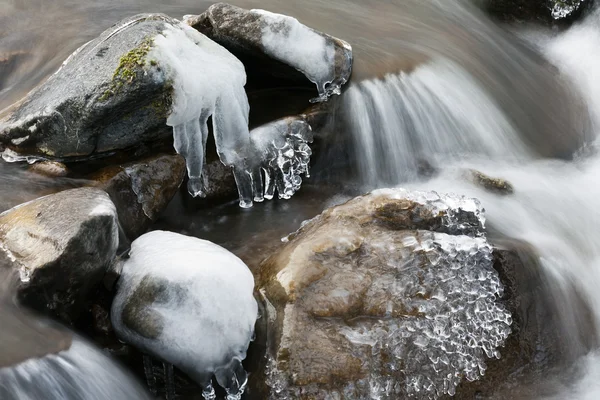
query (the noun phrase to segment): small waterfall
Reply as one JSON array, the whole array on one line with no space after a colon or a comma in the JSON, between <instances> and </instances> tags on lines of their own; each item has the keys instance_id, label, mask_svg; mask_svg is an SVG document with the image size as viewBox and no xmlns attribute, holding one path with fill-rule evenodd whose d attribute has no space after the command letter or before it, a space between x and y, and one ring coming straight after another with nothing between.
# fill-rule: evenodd
<instances>
[{"instance_id":1,"label":"small waterfall","mask_svg":"<svg viewBox=\"0 0 600 400\"><path fill-rule=\"evenodd\" d=\"M382 79L367 80L354 85L344 95L344 109L348 110L349 130L353 139L353 146L362 181L369 186L388 185L415 179L424 161L440 165L455 162L467 157L479 156L495 159L523 159L529 155L527 148L513 124L504 114L494 99L463 69L451 61L440 58L425 63L410 73L391 74Z\"/></svg>"}]
</instances>

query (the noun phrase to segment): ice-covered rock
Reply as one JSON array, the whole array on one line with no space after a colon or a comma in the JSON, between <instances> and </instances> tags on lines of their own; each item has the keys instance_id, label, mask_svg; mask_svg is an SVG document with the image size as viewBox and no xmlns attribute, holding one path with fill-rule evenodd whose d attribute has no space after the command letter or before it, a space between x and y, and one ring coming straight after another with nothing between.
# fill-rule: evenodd
<instances>
[{"instance_id":1,"label":"ice-covered rock","mask_svg":"<svg viewBox=\"0 0 600 400\"><path fill-rule=\"evenodd\" d=\"M483 0L484 5L493 13L503 18L521 20L537 20L545 22L564 20L572 20L577 17L583 9L593 3L593 0Z\"/></svg>"},{"instance_id":2,"label":"ice-covered rock","mask_svg":"<svg viewBox=\"0 0 600 400\"><path fill-rule=\"evenodd\" d=\"M394 189L376 191L327 210L319 216L305 223L299 231L291 235L283 247L261 265L258 284L271 322L267 344L270 360L266 370L271 399L326 398L360 399L367 398L393 399L410 397L435 398L454 393L459 382L479 380L485 372L488 359L500 358L499 349L511 332L512 317L499 299L504 289L493 265L492 248L484 236L482 208L476 200L453 195L442 195Z\"/></svg>"},{"instance_id":3,"label":"ice-covered rock","mask_svg":"<svg viewBox=\"0 0 600 400\"><path fill-rule=\"evenodd\" d=\"M352 47L344 41L314 30L302 24L295 18L262 10L247 10L224 3L219 3L212 6L202 15L186 17L185 22L227 48L235 54L246 59L250 55L264 62L265 56L296 69L317 86L318 96L314 101L324 101L333 94L339 94L342 86L349 80L352 68ZM279 70L276 64L274 70Z\"/></svg>"},{"instance_id":4,"label":"ice-covered rock","mask_svg":"<svg viewBox=\"0 0 600 400\"><path fill-rule=\"evenodd\" d=\"M40 198L13 208L0 215L0 251L5 252L12 261L12 267L19 273L21 282L17 290L19 297L26 303L43 312L49 310L69 322L84 308L91 289L101 281L107 268L115 256L118 244L118 219L116 209L106 192L93 188L84 188L68 190Z\"/></svg>"},{"instance_id":5,"label":"ice-covered rock","mask_svg":"<svg viewBox=\"0 0 600 400\"><path fill-rule=\"evenodd\" d=\"M246 374L241 364L253 335L255 322L257 318L257 305L253 296L254 278L244 263L226 250L210 242L169 232L155 231L144 235L133 242L128 259L124 261L115 299L113 303L111 319L117 335L123 340L158 358L177 366L203 387L205 399L214 399L214 391L211 385L211 380L214 374L219 384L227 390L229 399L239 399L246 384Z\"/></svg>"},{"instance_id":6,"label":"ice-covered rock","mask_svg":"<svg viewBox=\"0 0 600 400\"><path fill-rule=\"evenodd\" d=\"M13 111L0 120L0 141L7 145L3 154L4 160L34 162L38 158L73 158L125 148L168 136L165 125L172 126L174 148L186 159L189 192L194 196L204 196L206 192L203 174L208 133L208 119L211 118L217 153L222 163L233 169L240 195L240 206L252 206L252 199L263 200L260 181L256 171L271 158L281 158L284 146L285 165L274 166L286 182L281 185L280 196L288 198L299 185L297 176L307 168L309 151L304 133L277 149L266 146L256 147L259 141L251 141L249 129L249 105L245 90L246 76L244 65L226 49L187 25L161 14L145 14L121 22L76 51L50 79L33 92ZM348 79L335 75L324 95ZM311 75L320 82L326 74L314 70ZM275 172L268 172L272 182L278 179ZM328 43L324 38L313 32L314 37ZM333 64L326 64L323 68L335 69ZM293 148L297 152L288 154L287 148ZM95 71L90 78L86 73L91 70Z\"/></svg>"}]
</instances>

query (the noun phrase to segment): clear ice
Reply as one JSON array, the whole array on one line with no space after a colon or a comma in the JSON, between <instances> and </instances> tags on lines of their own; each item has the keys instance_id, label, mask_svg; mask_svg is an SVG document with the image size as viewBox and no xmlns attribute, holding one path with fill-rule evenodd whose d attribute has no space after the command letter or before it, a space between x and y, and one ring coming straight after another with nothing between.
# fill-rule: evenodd
<instances>
[{"instance_id":1,"label":"clear ice","mask_svg":"<svg viewBox=\"0 0 600 400\"><path fill-rule=\"evenodd\" d=\"M124 262L111 314L112 323L119 338L164 361L175 365L202 386L204 399L214 399L214 391L211 385L212 376L228 393L228 400L240 400L248 378L241 364L254 333L254 327L258 314L257 304L253 296L254 278L246 265L236 256L219 246L207 241L170 232L154 231L142 236L133 242L129 256ZM130 321L132 315L140 322L150 321L156 329L152 337L136 328L137 324Z\"/></svg>"},{"instance_id":2,"label":"clear ice","mask_svg":"<svg viewBox=\"0 0 600 400\"><path fill-rule=\"evenodd\" d=\"M280 198L289 198L299 189L301 182L300 174L308 174L308 165L311 153L307 144L312 141L309 125L304 120L283 119L258 128L251 133L248 128L249 104L244 88L246 76L243 64L224 48L185 24L167 25L163 33L154 38L154 47L147 57L165 69L174 86L174 103L166 124L173 127L175 150L185 158L189 177L188 190L192 196L204 196L203 170L208 132L207 120L211 116L217 151L221 161L232 168L238 189L241 207L251 207L254 201L273 198L276 188Z\"/></svg>"}]
</instances>

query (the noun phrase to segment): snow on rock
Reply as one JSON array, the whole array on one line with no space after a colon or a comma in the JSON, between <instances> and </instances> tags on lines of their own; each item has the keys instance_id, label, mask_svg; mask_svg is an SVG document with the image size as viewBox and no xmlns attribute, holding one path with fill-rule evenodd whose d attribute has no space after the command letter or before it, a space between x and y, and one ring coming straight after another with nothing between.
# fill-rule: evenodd
<instances>
[{"instance_id":1,"label":"snow on rock","mask_svg":"<svg viewBox=\"0 0 600 400\"><path fill-rule=\"evenodd\" d=\"M214 373L220 385L228 391L229 399L239 399L246 385L246 374L241 365L253 335L258 309L253 295L254 281L252 274L243 262L225 249L208 241L163 231L154 231L144 235L133 242L128 259L124 262L113 306L111 319L116 333L123 340L150 354L175 365L203 386L205 399L214 398L214 392L210 382Z\"/></svg>"}]
</instances>

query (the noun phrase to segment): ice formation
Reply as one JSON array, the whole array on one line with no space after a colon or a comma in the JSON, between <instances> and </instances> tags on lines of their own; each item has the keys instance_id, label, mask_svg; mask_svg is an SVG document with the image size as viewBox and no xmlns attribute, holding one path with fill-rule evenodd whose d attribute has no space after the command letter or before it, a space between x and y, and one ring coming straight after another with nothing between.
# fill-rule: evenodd
<instances>
[{"instance_id":1,"label":"ice formation","mask_svg":"<svg viewBox=\"0 0 600 400\"><path fill-rule=\"evenodd\" d=\"M252 181L255 201L263 201L263 195L267 199L272 199L276 190L279 198L288 199L300 188L302 181L301 175L309 176L309 165L312 152L308 144L312 142L312 131L310 125L300 117L291 117L275 121L252 130L251 138L256 155L253 160L257 161L252 173L249 177ZM243 195L246 199L251 193ZM242 187L248 187L245 183Z\"/></svg>"},{"instance_id":2,"label":"ice formation","mask_svg":"<svg viewBox=\"0 0 600 400\"><path fill-rule=\"evenodd\" d=\"M174 129L174 144L176 151L185 158L189 177L188 190L194 196L202 196L204 188L203 170L208 130L207 121L211 116L217 150L221 161L232 168L240 196L240 207L251 207L253 202L272 198L276 187L280 198L289 198L299 188L301 181L300 175L308 172L310 149L306 143L312 142L310 127L305 121L288 119L277 121L256 129L250 134L248 127L249 104L245 91L246 76L243 64L224 48L185 24L167 25L163 33L154 38L154 47L147 57L163 67L174 84L174 104L166 123Z\"/></svg>"},{"instance_id":3,"label":"ice formation","mask_svg":"<svg viewBox=\"0 0 600 400\"><path fill-rule=\"evenodd\" d=\"M210 242L169 232L155 231L143 235L132 243L129 257L123 264L122 273L113 305L111 319L116 332L121 339L138 347L144 351L178 367L202 386L204 399L215 399L211 381L213 374L228 393L228 400L240 400L246 383L246 374L241 364L253 335L255 322L257 318L257 304L253 296L254 279L246 265L230 252Z\"/></svg>"},{"instance_id":4,"label":"ice formation","mask_svg":"<svg viewBox=\"0 0 600 400\"><path fill-rule=\"evenodd\" d=\"M142 387L117 365L99 351L88 344L79 339L75 339L68 350L55 354L49 354L41 358L33 358L14 366L0 369L0 399L7 400L45 399L50 400L81 399L95 400L116 399L150 399Z\"/></svg>"},{"instance_id":5,"label":"ice formation","mask_svg":"<svg viewBox=\"0 0 600 400\"><path fill-rule=\"evenodd\" d=\"M295 66L301 72L312 82L317 86L319 97L313 101L324 101L334 94L340 95L341 86L347 81L348 76L336 77L335 64L336 53L333 38L329 38L302 24L295 18L258 9L250 11L260 16L264 23L263 25L261 42L266 54L289 65ZM351 54L351 46L340 40L341 45Z\"/></svg>"},{"instance_id":6,"label":"ice formation","mask_svg":"<svg viewBox=\"0 0 600 400\"><path fill-rule=\"evenodd\" d=\"M203 195L202 174L208 130L207 121L212 115L212 120L217 151L223 164L234 167L236 175L241 173L240 168L245 160L245 151L249 146L250 137L248 127L249 104L244 89L246 76L243 64L224 48L185 24L172 25L166 24L163 33L154 38L154 47L147 58L156 62L165 70L173 83L174 95L172 109L166 123L174 129L174 144L176 151L186 159L189 179L188 188L193 196Z\"/></svg>"},{"instance_id":7,"label":"ice formation","mask_svg":"<svg viewBox=\"0 0 600 400\"><path fill-rule=\"evenodd\" d=\"M579 8L585 0L559 0L561 1L556 1L551 10L552 17L556 20L565 18L569 16L574 12L579 9Z\"/></svg>"},{"instance_id":8,"label":"ice formation","mask_svg":"<svg viewBox=\"0 0 600 400\"><path fill-rule=\"evenodd\" d=\"M268 385L273 389L271 399L284 400L299 398L301 393L313 398L378 399L414 398L436 399L445 395L453 395L461 380L476 381L486 372L486 358L500 358L499 348L511 333L512 316L504 304L497 301L503 294L503 287L493 264L492 248L485 238L483 210L477 200L455 195L440 195L434 192L413 192L402 189L384 189L356 199L329 211L329 217L346 221L344 217L363 210L366 215L383 204L380 198L405 199L421 204L433 215L444 215L442 226L435 227L436 231L422 230L395 230L360 228L356 233L362 242L360 256L320 258L318 263L341 282L349 276L368 275L364 280L367 284L363 307L384 304L386 317L376 317L360 312L352 317L352 323L314 321L315 328L338 332L353 344L352 355L360 360L365 371L369 371L368 379L351 382L333 392L315 385L303 387L290 385L289 377L272 359L268 368ZM317 235L311 227L320 221L318 216L299 231L308 229L311 238ZM345 223L340 229L352 232L355 226ZM352 237L339 237L340 241L352 241ZM286 308L285 319L294 312ZM293 329L293 325L284 326L284 330Z\"/></svg>"}]
</instances>

